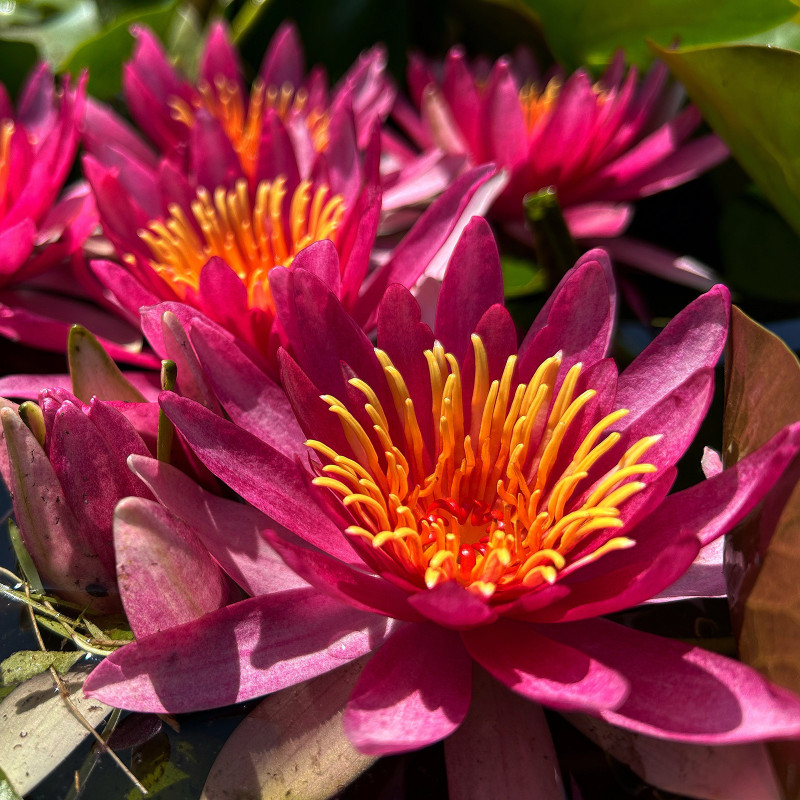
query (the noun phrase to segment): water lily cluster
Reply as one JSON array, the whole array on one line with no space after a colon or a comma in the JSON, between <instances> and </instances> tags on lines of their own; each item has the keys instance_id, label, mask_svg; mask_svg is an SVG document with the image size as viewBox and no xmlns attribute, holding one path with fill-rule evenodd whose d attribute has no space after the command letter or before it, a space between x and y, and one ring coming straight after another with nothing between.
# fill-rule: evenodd
<instances>
[{"instance_id":1,"label":"water lily cluster","mask_svg":"<svg viewBox=\"0 0 800 800\"><path fill-rule=\"evenodd\" d=\"M105 650L83 686L85 696L128 711L173 714L224 707L341 673L350 682L336 710L339 739L356 753L375 756L412 751L443 740L453 797L462 772L486 780L478 753L488 746L474 715L494 715L493 748L522 753L522 772L547 798L564 796L543 707L667 743L712 747L800 737L800 698L734 658L627 625L618 613L653 601L709 592L697 569L723 536L800 475L800 423L790 424L740 460L705 459L706 477L693 485L678 480L678 466L708 413L729 325L730 293L711 273L645 242L624 238L638 199L685 183L728 156L660 64L643 76L618 53L602 75L539 69L527 51L489 63L454 47L442 61L410 56L406 89L390 76L382 46L366 51L332 87L322 67L308 67L294 25L280 25L250 82L225 22L210 23L193 76L176 68L155 32L139 25L122 77L122 102L110 106L87 95L86 78L56 80L44 64L33 71L15 104L0 90L0 335L25 345L69 354L69 375L14 374L0 378L3 436L0 469L13 498L13 517L45 592L97 623L129 627L133 641ZM495 233L541 256L543 228L526 224L526 196L557 197L556 216L580 257L551 279L533 323L522 330L505 304L503 265ZM624 366L612 357L619 301L614 258L702 291ZM725 592L720 566L714 587Z\"/></svg>"}]
</instances>

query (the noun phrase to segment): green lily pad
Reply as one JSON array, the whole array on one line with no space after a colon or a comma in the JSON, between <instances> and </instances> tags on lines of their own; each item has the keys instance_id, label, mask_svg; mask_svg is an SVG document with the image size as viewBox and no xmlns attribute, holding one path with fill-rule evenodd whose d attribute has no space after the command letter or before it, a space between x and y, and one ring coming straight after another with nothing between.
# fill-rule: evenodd
<instances>
[{"instance_id":1,"label":"green lily pad","mask_svg":"<svg viewBox=\"0 0 800 800\"><path fill-rule=\"evenodd\" d=\"M789 20L797 11L797 7L786 0L716 0L712 3L699 3L694 0L607 0L601 3L590 0L519 0L540 17L548 41L558 59L573 69L583 64L595 65L606 64L616 49L623 48L629 61L647 65L653 58L648 52L647 41L652 40L666 48L678 41L684 46L729 42L771 29Z\"/></svg>"},{"instance_id":2,"label":"green lily pad","mask_svg":"<svg viewBox=\"0 0 800 800\"><path fill-rule=\"evenodd\" d=\"M130 57L133 46L133 38L130 32L131 25L138 24L149 26L161 39L165 38L179 0L169 0L166 2L141 8L133 12L119 17L113 22L94 36L84 41L62 63L60 69L76 76L87 67L89 71L89 90L95 97L105 100L119 92L121 88L121 70L123 62Z\"/></svg>"},{"instance_id":3,"label":"green lily pad","mask_svg":"<svg viewBox=\"0 0 800 800\"><path fill-rule=\"evenodd\" d=\"M504 287L506 297L519 297L543 291L547 286L547 275L543 268L530 260L505 254L501 259Z\"/></svg>"},{"instance_id":4,"label":"green lily pad","mask_svg":"<svg viewBox=\"0 0 800 800\"><path fill-rule=\"evenodd\" d=\"M686 87L691 100L699 107L714 130L725 140L734 156L793 228L800 234L800 103L800 53L776 48L744 45L671 51L655 48L676 76Z\"/></svg>"},{"instance_id":5,"label":"green lily pad","mask_svg":"<svg viewBox=\"0 0 800 800\"><path fill-rule=\"evenodd\" d=\"M61 674L66 673L69 668L85 655L82 651L66 652L36 651L19 651L0 662L0 681L4 685L15 685L43 672L52 666Z\"/></svg>"}]
</instances>

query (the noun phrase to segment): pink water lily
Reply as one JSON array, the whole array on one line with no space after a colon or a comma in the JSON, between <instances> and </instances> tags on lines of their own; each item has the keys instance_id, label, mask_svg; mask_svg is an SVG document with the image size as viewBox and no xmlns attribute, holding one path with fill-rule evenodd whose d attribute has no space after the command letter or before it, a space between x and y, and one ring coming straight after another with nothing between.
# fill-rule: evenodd
<instances>
[{"instance_id":1,"label":"pink water lily","mask_svg":"<svg viewBox=\"0 0 800 800\"><path fill-rule=\"evenodd\" d=\"M558 710L585 712L634 731L684 742L715 744L800 735L800 700L742 664L685 643L639 632L601 617L651 598L686 571L703 544L715 540L751 510L800 450L800 425L788 427L746 460L697 485L670 495L678 460L699 427L713 394L713 371L727 334L729 293L719 286L691 303L622 374L606 355L613 327L614 294L608 259L602 251L590 251L563 280L519 347L511 318L502 305L502 282L496 247L485 222L477 218L466 228L444 279L433 330L421 322L418 304L403 286L391 286L379 308L376 349L325 284L304 268L286 273L294 313L287 327L293 355L281 355L282 379L307 442L303 459L282 413L275 416L270 444L190 400L165 392L160 405L206 465L257 510L241 506L247 521L232 524L179 472L149 459L131 458L131 466L172 514L194 526L213 556L253 596L128 645L98 665L85 685L89 695L129 709L177 712L222 705L282 689L374 650L344 710L345 731L362 752L383 754L418 748L448 736L462 723L469 709L474 661L518 695ZM258 409L256 372L240 385ZM306 585L286 585L287 569L275 564L275 552ZM222 339L219 346L241 362L242 353ZM335 259L334 250L317 248L317 259ZM259 554L265 567L254 581Z\"/></svg>"},{"instance_id":2,"label":"pink water lily","mask_svg":"<svg viewBox=\"0 0 800 800\"><path fill-rule=\"evenodd\" d=\"M3 477L13 496L15 521L45 585L66 599L88 606L92 612L121 611L112 532L114 506L125 496L150 497L149 491L127 471L125 461L130 453L149 456L152 452L136 428L146 429L156 418L153 405L101 401L94 397L87 405L64 388L40 390L38 406L28 403L28 419L34 419L30 429L12 408L3 408L2 421L8 461L3 457Z\"/></svg>"},{"instance_id":3,"label":"pink water lily","mask_svg":"<svg viewBox=\"0 0 800 800\"><path fill-rule=\"evenodd\" d=\"M702 122L698 110L691 106L681 109L682 93L679 86L668 83L666 66L657 63L641 80L635 67L625 70L623 54L619 53L596 83L584 69L567 76L558 69L542 76L527 51L499 59L490 69L485 62L471 63L461 48L453 48L440 66L412 56L407 74L413 106L398 101L394 114L419 149L449 153L454 166L492 162L511 173L509 182L489 214L515 236L530 241L523 219L522 198L554 186L572 236L587 242L599 242L626 263L699 288L709 288L712 272L691 258L677 258L652 244L617 239L631 223L634 200L680 185L723 160L728 151L716 135L692 136ZM408 150L404 159L418 161L417 150ZM402 152L396 159L404 164Z\"/></svg>"},{"instance_id":4,"label":"pink water lily","mask_svg":"<svg viewBox=\"0 0 800 800\"><path fill-rule=\"evenodd\" d=\"M32 71L21 92L16 110L0 83L0 336L49 350L63 351L70 324L77 322L91 325L118 352L135 350L139 339L135 330L101 308L104 301L99 286L88 272L81 253L82 245L98 224L97 214L89 188L83 183L62 191L76 155L86 100L86 75L74 85L67 79L56 86L50 68L42 63Z\"/></svg>"},{"instance_id":5,"label":"pink water lily","mask_svg":"<svg viewBox=\"0 0 800 800\"><path fill-rule=\"evenodd\" d=\"M491 167L480 166L459 177L397 246L377 253L374 245L383 208L379 169L381 120L395 96L381 82L380 51L366 55L330 97L319 70L304 78L294 28L283 27L270 45L248 106L243 104L240 65L223 24L213 24L201 61L201 81L194 87L175 73L152 33L139 29L133 61L126 68L127 97L134 115L163 151L158 155L108 110L92 103L88 112L85 169L98 204L101 221L122 262L95 260L91 267L124 315L138 323L140 309L165 303L182 318L199 313L227 330L273 364L284 336L274 321L278 302L267 276L277 266L290 266L310 244L331 241L339 255L336 271L321 276L364 326L373 325L378 301L386 284L397 280L411 287L431 262L445 261L458 234L472 214L481 213L499 189ZM159 335L149 340L159 354L165 355Z\"/></svg>"}]
</instances>

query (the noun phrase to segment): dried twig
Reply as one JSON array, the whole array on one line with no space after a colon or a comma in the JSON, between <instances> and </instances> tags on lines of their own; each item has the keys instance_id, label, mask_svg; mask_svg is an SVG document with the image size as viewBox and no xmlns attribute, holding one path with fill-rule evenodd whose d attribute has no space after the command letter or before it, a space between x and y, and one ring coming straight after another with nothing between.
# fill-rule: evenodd
<instances>
[{"instance_id":1,"label":"dried twig","mask_svg":"<svg viewBox=\"0 0 800 800\"><path fill-rule=\"evenodd\" d=\"M70 692L58 672L51 665L49 672L60 695L67 708L76 719L97 741L101 751L107 752L112 759L140 792L145 795L149 792L145 788L125 765L113 750L107 746L102 737L86 719L70 698ZM29 585L25 584L26 594L31 603L27 607L35 635L42 651L48 652L41 636L32 604L34 602L30 597Z\"/></svg>"}]
</instances>

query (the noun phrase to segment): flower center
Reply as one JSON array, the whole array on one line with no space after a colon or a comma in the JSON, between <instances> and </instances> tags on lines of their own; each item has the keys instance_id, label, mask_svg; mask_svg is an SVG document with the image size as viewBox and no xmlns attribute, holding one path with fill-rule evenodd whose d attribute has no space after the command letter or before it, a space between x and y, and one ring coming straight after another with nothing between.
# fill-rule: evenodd
<instances>
[{"instance_id":1,"label":"flower center","mask_svg":"<svg viewBox=\"0 0 800 800\"><path fill-rule=\"evenodd\" d=\"M528 135L545 120L549 119L562 88L563 83L561 77L555 76L549 81L544 89L540 91L536 84L530 83L523 86L518 95ZM599 83L595 83L592 87L597 105L602 105L608 100L608 93Z\"/></svg>"},{"instance_id":2,"label":"flower center","mask_svg":"<svg viewBox=\"0 0 800 800\"><path fill-rule=\"evenodd\" d=\"M633 546L633 540L610 533L623 525L619 514L626 501L647 485L636 479L657 469L639 459L661 437L649 436L633 444L609 470L588 480L591 470L620 441L620 433L605 431L629 412L621 408L597 421L579 443L563 453L565 435L585 417L585 406L596 393L592 389L574 397L581 364L571 367L553 400L553 388L562 362L559 354L543 362L528 384L515 383L516 356L509 357L500 380L489 381L487 353L479 337L472 335L476 366L471 402L462 398L462 383L456 358L437 345L425 354L429 366L434 426L434 451L427 460L414 405L403 378L385 353L376 349L402 426L403 441L392 441L388 419L374 390L356 377L349 382L366 397L365 410L373 425L369 434L343 403L331 396L322 397L339 419L355 457L344 457L317 440L306 443L324 458L314 483L338 495L355 520L346 533L370 541L387 568L429 588L454 579L478 595L500 599L546 583L552 584L565 566L594 560L611 551Z\"/></svg>"},{"instance_id":3,"label":"flower center","mask_svg":"<svg viewBox=\"0 0 800 800\"><path fill-rule=\"evenodd\" d=\"M249 100L246 104L238 85L222 76L216 76L213 86L204 80L200 82L191 106L179 98L171 98L170 103L174 117L191 128L195 121L195 110L203 108L219 121L239 157L244 172L251 181L255 176L265 110L270 108L275 109L284 123L296 116L303 117L315 151L320 152L327 148L329 119L325 112L315 108L308 108L308 93L303 89L296 90L288 82L279 88L272 86L266 87L261 79L256 79L252 86Z\"/></svg>"},{"instance_id":4,"label":"flower center","mask_svg":"<svg viewBox=\"0 0 800 800\"><path fill-rule=\"evenodd\" d=\"M246 286L250 307L272 309L272 302L267 279L268 271L277 266L289 266L298 252L315 241L331 239L335 242L344 211L344 202L340 195L331 196L327 185L318 186L312 193L310 181L302 181L287 204L285 178L279 177L273 182L262 182L256 187L255 204L251 207L246 180L240 178L232 192L220 187L211 194L201 186L191 206L194 222L190 221L180 206L171 203L167 220L154 220L138 234L152 252L151 266L183 301L190 292L198 290L201 270L212 256L219 256L233 269Z\"/></svg>"},{"instance_id":5,"label":"flower center","mask_svg":"<svg viewBox=\"0 0 800 800\"><path fill-rule=\"evenodd\" d=\"M519 92L519 100L528 134L530 134L540 121L545 118L549 118L562 86L560 78L553 77L541 92L535 84L529 83L522 87Z\"/></svg>"},{"instance_id":6,"label":"flower center","mask_svg":"<svg viewBox=\"0 0 800 800\"><path fill-rule=\"evenodd\" d=\"M0 125L0 214L5 213L8 203L7 193L8 191L8 185L11 169L11 159L10 154L11 142L15 128L13 120L4 120Z\"/></svg>"}]
</instances>

